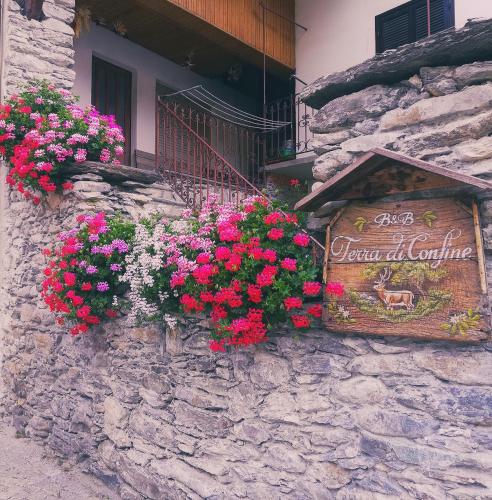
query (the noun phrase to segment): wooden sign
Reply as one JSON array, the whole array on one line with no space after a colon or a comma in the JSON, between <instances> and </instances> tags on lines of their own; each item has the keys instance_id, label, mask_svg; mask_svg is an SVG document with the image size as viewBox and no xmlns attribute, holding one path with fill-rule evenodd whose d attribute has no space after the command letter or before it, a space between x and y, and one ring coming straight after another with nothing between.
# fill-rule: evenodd
<instances>
[{"instance_id":1,"label":"wooden sign","mask_svg":"<svg viewBox=\"0 0 492 500\"><path fill-rule=\"evenodd\" d=\"M324 265L324 281L342 283L346 290L342 297L327 294L323 318L325 324L331 331L377 335L389 335L462 341L476 341L488 338L490 326L487 284L478 208L474 197L492 189L492 183L379 148L369 152L298 203L296 209L315 210L329 201L345 202L345 206L333 214L327 229Z\"/></svg>"},{"instance_id":2,"label":"wooden sign","mask_svg":"<svg viewBox=\"0 0 492 500\"><path fill-rule=\"evenodd\" d=\"M344 283L346 292L340 300L330 296L324 320L331 329L339 331L459 340L478 340L485 337L486 325L482 309L486 287L482 271L482 249L477 246L473 210L452 199L443 198L434 200L411 200L368 203L356 201L339 213L330 226L326 252L327 258L326 280Z\"/></svg>"}]
</instances>

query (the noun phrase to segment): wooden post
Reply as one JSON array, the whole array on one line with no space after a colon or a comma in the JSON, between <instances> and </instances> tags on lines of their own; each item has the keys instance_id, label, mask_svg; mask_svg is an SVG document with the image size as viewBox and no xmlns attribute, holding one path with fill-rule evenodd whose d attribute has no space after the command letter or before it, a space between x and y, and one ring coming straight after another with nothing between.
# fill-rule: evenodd
<instances>
[{"instance_id":1,"label":"wooden post","mask_svg":"<svg viewBox=\"0 0 492 500\"><path fill-rule=\"evenodd\" d=\"M327 283L328 273L328 262L330 250L331 225L331 223L330 222L327 226L326 230L325 249L323 267L323 283L325 284Z\"/></svg>"},{"instance_id":2,"label":"wooden post","mask_svg":"<svg viewBox=\"0 0 492 500\"><path fill-rule=\"evenodd\" d=\"M479 214L478 206L476 200L472 200L472 206L474 227L477 251L477 256L479 269L480 281L481 290L483 294L487 294L487 288L486 269L484 257L484 253Z\"/></svg>"}]
</instances>

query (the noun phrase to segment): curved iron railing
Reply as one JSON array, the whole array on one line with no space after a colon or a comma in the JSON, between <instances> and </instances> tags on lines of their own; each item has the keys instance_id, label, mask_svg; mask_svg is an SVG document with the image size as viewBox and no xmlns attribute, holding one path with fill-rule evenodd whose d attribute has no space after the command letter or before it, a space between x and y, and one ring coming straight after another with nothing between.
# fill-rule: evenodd
<instances>
[{"instance_id":1,"label":"curved iron railing","mask_svg":"<svg viewBox=\"0 0 492 500\"><path fill-rule=\"evenodd\" d=\"M158 101L156 129L157 133L156 150L157 169L169 184L189 207L195 210L200 208L203 202L212 194L217 195L221 203L231 202L238 204L247 196L255 194L265 197L261 190L264 185L263 172L261 168L262 146L261 138L246 129L224 122L204 113L175 102ZM235 162L238 168L234 167L228 158Z\"/></svg>"}]
</instances>

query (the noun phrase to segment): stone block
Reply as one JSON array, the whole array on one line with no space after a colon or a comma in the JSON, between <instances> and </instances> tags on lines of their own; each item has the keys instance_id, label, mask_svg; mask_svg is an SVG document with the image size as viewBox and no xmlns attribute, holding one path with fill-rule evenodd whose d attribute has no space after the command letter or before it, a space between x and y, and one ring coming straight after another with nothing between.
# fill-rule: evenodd
<instances>
[{"instance_id":1,"label":"stone block","mask_svg":"<svg viewBox=\"0 0 492 500\"><path fill-rule=\"evenodd\" d=\"M477 114L481 111L489 109L492 103L492 83L466 88L459 92L448 95L423 100L416 103L406 109L394 109L388 112L381 118L380 127L381 131L386 131L398 128L402 128L420 124L429 124L438 120L451 119L457 116L463 116Z\"/></svg>"},{"instance_id":2,"label":"stone block","mask_svg":"<svg viewBox=\"0 0 492 500\"><path fill-rule=\"evenodd\" d=\"M264 389L272 389L288 382L290 378L289 367L287 360L264 351L258 350L254 356L254 363L251 367L250 372L251 381L256 385Z\"/></svg>"},{"instance_id":3,"label":"stone block","mask_svg":"<svg viewBox=\"0 0 492 500\"><path fill-rule=\"evenodd\" d=\"M431 414L436 418L448 421L479 425L492 425L492 388L479 386L474 387L447 385L442 384L434 387L415 387L402 385L395 388L395 398L401 404L409 408L414 408Z\"/></svg>"},{"instance_id":4,"label":"stone block","mask_svg":"<svg viewBox=\"0 0 492 500\"><path fill-rule=\"evenodd\" d=\"M269 446L264 458L264 463L273 469L276 470L295 473L302 473L306 471L306 463L300 455L290 446L283 444L273 444Z\"/></svg>"},{"instance_id":5,"label":"stone block","mask_svg":"<svg viewBox=\"0 0 492 500\"><path fill-rule=\"evenodd\" d=\"M167 460L154 460L151 465L151 470L164 478L176 481L176 485L179 489L179 484L192 491L196 494L203 498L218 497L225 494L225 486L221 485L215 478L206 473L200 471L181 460L174 458Z\"/></svg>"},{"instance_id":6,"label":"stone block","mask_svg":"<svg viewBox=\"0 0 492 500\"><path fill-rule=\"evenodd\" d=\"M98 182L86 180L75 181L74 184L73 191L76 192L83 191L91 193L91 192L104 193L110 192L112 188L111 185L105 182Z\"/></svg>"},{"instance_id":7,"label":"stone block","mask_svg":"<svg viewBox=\"0 0 492 500\"><path fill-rule=\"evenodd\" d=\"M492 81L492 61L483 61L459 66L454 71L454 78L458 86L463 87L470 85L484 83L482 82Z\"/></svg>"},{"instance_id":8,"label":"stone block","mask_svg":"<svg viewBox=\"0 0 492 500\"><path fill-rule=\"evenodd\" d=\"M487 136L474 141L467 141L458 145L454 149L456 154L459 159L464 161L471 162L492 158L492 137Z\"/></svg>"},{"instance_id":9,"label":"stone block","mask_svg":"<svg viewBox=\"0 0 492 500\"><path fill-rule=\"evenodd\" d=\"M437 377L443 380L469 385L492 385L492 353L488 351L462 353L458 356L453 352L430 349L414 352L413 357L417 366L430 371Z\"/></svg>"},{"instance_id":10,"label":"stone block","mask_svg":"<svg viewBox=\"0 0 492 500\"><path fill-rule=\"evenodd\" d=\"M403 135L401 132L387 132L385 133L376 133L369 135L365 135L353 138L346 141L341 144L342 151L353 154L358 153L364 153L374 148L379 147L392 149L392 145Z\"/></svg>"},{"instance_id":11,"label":"stone block","mask_svg":"<svg viewBox=\"0 0 492 500\"><path fill-rule=\"evenodd\" d=\"M176 419L176 426L183 427L190 429L194 433L191 435L206 435L214 437L224 437L228 435L233 424L229 419L222 415L213 412L195 408L184 402L179 401L175 401L172 406Z\"/></svg>"},{"instance_id":12,"label":"stone block","mask_svg":"<svg viewBox=\"0 0 492 500\"><path fill-rule=\"evenodd\" d=\"M407 415L401 412L379 409L371 407L363 407L355 412L356 419L359 425L364 429L378 435L397 436L405 437L411 439L421 437L431 433L439 427L439 423L425 415Z\"/></svg>"},{"instance_id":13,"label":"stone block","mask_svg":"<svg viewBox=\"0 0 492 500\"><path fill-rule=\"evenodd\" d=\"M265 442L270 438L270 434L267 429L267 427L260 423L254 420L250 420L241 422L234 427L234 432L238 438L242 440L251 442L257 445L259 445Z\"/></svg>"},{"instance_id":14,"label":"stone block","mask_svg":"<svg viewBox=\"0 0 492 500\"><path fill-rule=\"evenodd\" d=\"M393 87L382 85L375 85L364 89L335 99L327 104L316 114L311 122L310 127L313 132L320 133L336 132L342 128L350 127L363 120L380 116L386 112L396 107L399 100L406 91L403 87Z\"/></svg>"},{"instance_id":15,"label":"stone block","mask_svg":"<svg viewBox=\"0 0 492 500\"><path fill-rule=\"evenodd\" d=\"M313 168L313 177L316 179L324 182L339 172L353 160L354 156L347 152L340 149L323 154L316 159Z\"/></svg>"},{"instance_id":16,"label":"stone block","mask_svg":"<svg viewBox=\"0 0 492 500\"><path fill-rule=\"evenodd\" d=\"M336 385L334 389L334 394L343 401L350 404L371 403L377 403L385 399L388 395L388 390L384 384L377 378L360 376L355 376Z\"/></svg>"}]
</instances>

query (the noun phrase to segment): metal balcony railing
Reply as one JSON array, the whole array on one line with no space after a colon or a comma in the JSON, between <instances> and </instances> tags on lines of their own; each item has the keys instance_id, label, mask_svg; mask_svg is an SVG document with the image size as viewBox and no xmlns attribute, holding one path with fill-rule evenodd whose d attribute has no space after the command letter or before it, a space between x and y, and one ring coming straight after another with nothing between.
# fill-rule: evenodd
<instances>
[{"instance_id":1,"label":"metal balcony railing","mask_svg":"<svg viewBox=\"0 0 492 500\"><path fill-rule=\"evenodd\" d=\"M204 201L212 194L217 195L221 203L231 202L238 204L246 197L253 194L263 195L261 189L264 185L263 161L264 155L262 138L255 132L225 121L181 103L163 100L158 102L156 130L157 131L156 152L157 169L163 176L167 182L191 209L199 209Z\"/></svg>"},{"instance_id":2,"label":"metal balcony railing","mask_svg":"<svg viewBox=\"0 0 492 500\"><path fill-rule=\"evenodd\" d=\"M290 96L268 103L265 112L266 119L282 122L290 122L288 126L269 132L265 134L265 151L267 163L274 163L294 158L298 154L308 152L312 150L311 142L313 138L313 134L308 127L314 114L314 110L299 99L298 94L291 94Z\"/></svg>"}]
</instances>

